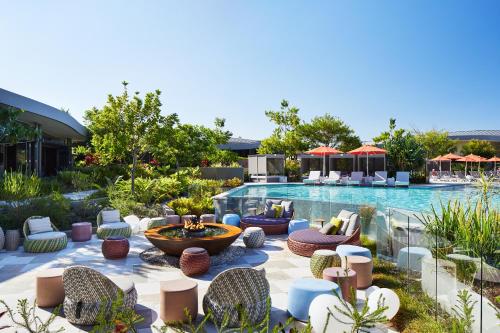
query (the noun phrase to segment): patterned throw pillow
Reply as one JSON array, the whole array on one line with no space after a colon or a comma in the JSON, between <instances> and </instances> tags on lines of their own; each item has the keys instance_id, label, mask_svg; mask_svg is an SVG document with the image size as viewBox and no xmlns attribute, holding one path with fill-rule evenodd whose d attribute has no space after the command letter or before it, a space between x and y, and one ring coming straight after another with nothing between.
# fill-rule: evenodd
<instances>
[{"instance_id":1,"label":"patterned throw pillow","mask_svg":"<svg viewBox=\"0 0 500 333\"><path fill-rule=\"evenodd\" d=\"M293 201L283 201L282 200L281 205L283 208L283 212L282 217L287 218L292 218L294 210L293 203Z\"/></svg>"},{"instance_id":2,"label":"patterned throw pillow","mask_svg":"<svg viewBox=\"0 0 500 333\"><path fill-rule=\"evenodd\" d=\"M330 234L333 235L337 234L339 230L340 230L343 223L344 223L342 219L336 217L332 217L330 221L330 224L333 226L331 230L330 229Z\"/></svg>"},{"instance_id":3,"label":"patterned throw pillow","mask_svg":"<svg viewBox=\"0 0 500 333\"><path fill-rule=\"evenodd\" d=\"M273 204L271 208L275 212L274 217L275 218L280 218L282 215L283 211L283 207L280 205Z\"/></svg>"},{"instance_id":4,"label":"patterned throw pillow","mask_svg":"<svg viewBox=\"0 0 500 333\"><path fill-rule=\"evenodd\" d=\"M283 200L277 199L267 199L265 204L265 208L264 212L267 213L267 211L271 209L273 205L280 205L282 201Z\"/></svg>"},{"instance_id":5,"label":"patterned throw pillow","mask_svg":"<svg viewBox=\"0 0 500 333\"><path fill-rule=\"evenodd\" d=\"M330 223L325 224L320 230L319 228L319 232L325 235L331 234L330 233L330 232L333 227L334 226Z\"/></svg>"},{"instance_id":6,"label":"patterned throw pillow","mask_svg":"<svg viewBox=\"0 0 500 333\"><path fill-rule=\"evenodd\" d=\"M264 214L266 218L274 218L275 214L275 210L271 208L270 208L264 213L266 214Z\"/></svg>"}]
</instances>

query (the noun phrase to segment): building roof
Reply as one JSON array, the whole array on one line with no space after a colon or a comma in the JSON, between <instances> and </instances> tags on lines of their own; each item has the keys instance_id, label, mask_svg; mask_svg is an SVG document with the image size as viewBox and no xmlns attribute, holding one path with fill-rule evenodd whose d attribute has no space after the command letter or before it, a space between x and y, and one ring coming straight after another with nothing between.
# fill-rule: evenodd
<instances>
[{"instance_id":1,"label":"building roof","mask_svg":"<svg viewBox=\"0 0 500 333\"><path fill-rule=\"evenodd\" d=\"M220 149L227 150L246 150L257 149L260 147L261 141L259 140L246 139L238 137L238 138L233 137L228 140L228 143L220 145L219 146Z\"/></svg>"},{"instance_id":2,"label":"building roof","mask_svg":"<svg viewBox=\"0 0 500 333\"><path fill-rule=\"evenodd\" d=\"M85 141L87 133L87 129L68 113L48 105L4 89L0 88L0 104L17 108L25 111L19 116L18 121L32 125L39 124L43 132L52 137L64 139L69 138L75 141Z\"/></svg>"},{"instance_id":3,"label":"building roof","mask_svg":"<svg viewBox=\"0 0 500 333\"><path fill-rule=\"evenodd\" d=\"M465 131L458 131L448 132L448 138L456 140L471 140L473 139L491 141L500 142L500 130L469 130Z\"/></svg>"}]
</instances>

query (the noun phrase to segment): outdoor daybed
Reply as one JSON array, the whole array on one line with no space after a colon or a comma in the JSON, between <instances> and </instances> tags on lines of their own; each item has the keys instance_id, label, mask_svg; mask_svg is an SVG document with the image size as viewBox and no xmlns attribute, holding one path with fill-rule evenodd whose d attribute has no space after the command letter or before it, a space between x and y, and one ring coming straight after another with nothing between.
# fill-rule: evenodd
<instances>
[{"instance_id":1,"label":"outdoor daybed","mask_svg":"<svg viewBox=\"0 0 500 333\"><path fill-rule=\"evenodd\" d=\"M104 208L98 213L96 221L98 227L96 234L99 239L105 239L111 236L122 236L127 238L131 237L132 229L129 224L122 221L119 211L111 208Z\"/></svg>"},{"instance_id":2,"label":"outdoor daybed","mask_svg":"<svg viewBox=\"0 0 500 333\"><path fill-rule=\"evenodd\" d=\"M240 227L243 230L249 227L258 227L262 228L266 235L288 234L288 227L289 223L293 218L294 213L293 202L279 199L267 199L264 212L263 214L248 216L241 218ZM272 207L274 205L282 206L282 212L279 217L275 217Z\"/></svg>"},{"instance_id":3,"label":"outdoor daybed","mask_svg":"<svg viewBox=\"0 0 500 333\"><path fill-rule=\"evenodd\" d=\"M340 232L345 234L324 234L317 229L305 229L296 231L290 234L287 241L287 245L292 252L300 256L311 257L314 251L322 249L336 250L337 246L343 244L360 245L360 234L361 232L359 215L346 210L342 210L337 217L344 221Z\"/></svg>"},{"instance_id":4,"label":"outdoor daybed","mask_svg":"<svg viewBox=\"0 0 500 333\"><path fill-rule=\"evenodd\" d=\"M63 232L58 231L58 230L51 221L49 217L33 216L24 221L23 230L25 239L23 244L25 252L38 253L54 252L66 248L68 240L67 235Z\"/></svg>"}]
</instances>

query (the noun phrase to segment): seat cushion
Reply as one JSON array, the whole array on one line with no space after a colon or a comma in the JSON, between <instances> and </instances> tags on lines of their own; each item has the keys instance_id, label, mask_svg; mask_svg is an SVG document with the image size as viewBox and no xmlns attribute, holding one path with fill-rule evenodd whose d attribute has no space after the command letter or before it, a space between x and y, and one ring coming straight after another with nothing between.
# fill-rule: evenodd
<instances>
[{"instance_id":1,"label":"seat cushion","mask_svg":"<svg viewBox=\"0 0 500 333\"><path fill-rule=\"evenodd\" d=\"M281 205L283 208L283 212L282 217L288 218L292 218L294 212L294 208L293 201L283 201L282 200Z\"/></svg>"},{"instance_id":2,"label":"seat cushion","mask_svg":"<svg viewBox=\"0 0 500 333\"><path fill-rule=\"evenodd\" d=\"M30 234L34 234L48 232L54 231L49 217L44 217L42 218L36 218L30 219L29 218L28 223Z\"/></svg>"},{"instance_id":3,"label":"seat cushion","mask_svg":"<svg viewBox=\"0 0 500 333\"><path fill-rule=\"evenodd\" d=\"M67 237L65 233L64 232L54 231L48 231L50 232L45 232L33 234L28 236L28 239L31 240L49 240L56 239L65 238Z\"/></svg>"},{"instance_id":4,"label":"seat cushion","mask_svg":"<svg viewBox=\"0 0 500 333\"><path fill-rule=\"evenodd\" d=\"M129 225L127 223L123 222L115 222L113 223L107 223L100 226L100 229L108 230L111 229L124 229L129 227Z\"/></svg>"},{"instance_id":5,"label":"seat cushion","mask_svg":"<svg viewBox=\"0 0 500 333\"><path fill-rule=\"evenodd\" d=\"M355 214L351 215L348 226L345 232L346 237L347 236L351 236L360 226L360 219L358 214Z\"/></svg>"},{"instance_id":6,"label":"seat cushion","mask_svg":"<svg viewBox=\"0 0 500 333\"><path fill-rule=\"evenodd\" d=\"M134 282L130 279L122 277L114 277L110 280L114 283L126 294L133 290L135 287Z\"/></svg>"},{"instance_id":7,"label":"seat cushion","mask_svg":"<svg viewBox=\"0 0 500 333\"><path fill-rule=\"evenodd\" d=\"M338 244L344 241L349 238L347 236L339 235L325 235L321 233L315 229L306 229L302 230L296 231L289 235L289 238L293 240L298 242L312 244L331 245Z\"/></svg>"},{"instance_id":8,"label":"seat cushion","mask_svg":"<svg viewBox=\"0 0 500 333\"><path fill-rule=\"evenodd\" d=\"M115 209L116 210L104 210L101 212L102 222L103 224L119 222L121 221L120 218L120 213L119 211Z\"/></svg>"},{"instance_id":9,"label":"seat cushion","mask_svg":"<svg viewBox=\"0 0 500 333\"><path fill-rule=\"evenodd\" d=\"M263 215L258 215L254 216L249 216L242 218L243 223L258 225L280 224L285 224L289 223L290 219L288 218L280 217L282 218L270 218Z\"/></svg>"}]
</instances>

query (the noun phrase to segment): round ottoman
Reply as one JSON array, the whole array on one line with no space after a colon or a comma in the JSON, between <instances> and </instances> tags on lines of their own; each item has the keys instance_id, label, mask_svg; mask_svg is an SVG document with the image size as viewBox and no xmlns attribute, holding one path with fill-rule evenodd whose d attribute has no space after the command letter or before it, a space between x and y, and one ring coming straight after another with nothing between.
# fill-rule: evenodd
<instances>
[{"instance_id":1,"label":"round ottoman","mask_svg":"<svg viewBox=\"0 0 500 333\"><path fill-rule=\"evenodd\" d=\"M181 279L177 280L165 281L160 282L160 318L165 322L175 322L180 321L184 322L188 320L184 310L187 309L193 321L196 319L198 311L198 287L195 281L187 279Z\"/></svg>"},{"instance_id":2,"label":"round ottoman","mask_svg":"<svg viewBox=\"0 0 500 333\"><path fill-rule=\"evenodd\" d=\"M148 222L147 229L150 229L155 227L164 226L168 223L167 222L166 218L162 217L153 217L155 218L151 218Z\"/></svg>"},{"instance_id":3,"label":"round ottoman","mask_svg":"<svg viewBox=\"0 0 500 333\"><path fill-rule=\"evenodd\" d=\"M191 276L200 275L205 273L209 270L210 264L210 258L208 253L205 249L197 247L186 248L182 253L179 262L181 270L186 276Z\"/></svg>"},{"instance_id":4,"label":"round ottoman","mask_svg":"<svg viewBox=\"0 0 500 333\"><path fill-rule=\"evenodd\" d=\"M127 257L129 250L129 243L128 239L122 236L110 236L103 241L102 246L102 250L103 256L107 259L121 259Z\"/></svg>"},{"instance_id":5,"label":"round ottoman","mask_svg":"<svg viewBox=\"0 0 500 333\"><path fill-rule=\"evenodd\" d=\"M72 228L71 237L73 242L79 242L88 241L91 239L92 235L92 227L91 223L87 222L77 222L79 223L74 223L72 224Z\"/></svg>"},{"instance_id":6,"label":"round ottoman","mask_svg":"<svg viewBox=\"0 0 500 333\"><path fill-rule=\"evenodd\" d=\"M307 278L303 278L294 281L290 287L288 295L288 311L291 316L301 321L307 321L308 319L309 306L316 296L323 294L332 294L334 289L340 294L340 289L336 283L326 280Z\"/></svg>"},{"instance_id":7,"label":"round ottoman","mask_svg":"<svg viewBox=\"0 0 500 333\"><path fill-rule=\"evenodd\" d=\"M347 268L348 268L356 272L357 278L357 288L361 289L365 289L371 286L372 282L372 272L373 266L372 259L362 256L347 256Z\"/></svg>"},{"instance_id":8,"label":"round ottoman","mask_svg":"<svg viewBox=\"0 0 500 333\"><path fill-rule=\"evenodd\" d=\"M181 219L179 215L167 215L166 218L167 224L179 224Z\"/></svg>"},{"instance_id":9,"label":"round ottoman","mask_svg":"<svg viewBox=\"0 0 500 333\"><path fill-rule=\"evenodd\" d=\"M350 245L341 245L337 246L336 251L341 257L352 256L364 256L368 258L372 258L372 256L370 250L366 248L360 246Z\"/></svg>"},{"instance_id":10,"label":"round ottoman","mask_svg":"<svg viewBox=\"0 0 500 333\"><path fill-rule=\"evenodd\" d=\"M239 227L240 225L240 216L236 214L225 214L223 217L223 224L231 225L234 226Z\"/></svg>"},{"instance_id":11,"label":"round ottoman","mask_svg":"<svg viewBox=\"0 0 500 333\"><path fill-rule=\"evenodd\" d=\"M262 228L258 227L249 227L244 230L243 239L243 241L247 248L259 248L263 246L265 241L265 234Z\"/></svg>"},{"instance_id":12,"label":"round ottoman","mask_svg":"<svg viewBox=\"0 0 500 333\"><path fill-rule=\"evenodd\" d=\"M341 267L341 259L337 252L332 250L326 250L316 250L313 254L310 260L310 269L314 277L319 279L323 277L323 269L330 267Z\"/></svg>"},{"instance_id":13,"label":"round ottoman","mask_svg":"<svg viewBox=\"0 0 500 333\"><path fill-rule=\"evenodd\" d=\"M62 277L64 270L63 268L53 268L51 269L45 269L36 275L36 302L39 307L54 307L63 303L64 302L65 294L62 279Z\"/></svg>"},{"instance_id":14,"label":"round ottoman","mask_svg":"<svg viewBox=\"0 0 500 333\"><path fill-rule=\"evenodd\" d=\"M290 234L295 231L299 230L308 229L309 227L309 221L306 219L296 219L290 221L288 227L288 234Z\"/></svg>"},{"instance_id":15,"label":"round ottoman","mask_svg":"<svg viewBox=\"0 0 500 333\"><path fill-rule=\"evenodd\" d=\"M213 214L204 214L200 216L200 221L203 223L216 223L215 215Z\"/></svg>"},{"instance_id":16,"label":"round ottoman","mask_svg":"<svg viewBox=\"0 0 500 333\"><path fill-rule=\"evenodd\" d=\"M421 272L422 268L422 262L423 258L428 257L432 257L431 251L426 248L420 247L404 247L399 251L398 255L397 264L398 268L406 270L407 269L417 272Z\"/></svg>"},{"instance_id":17,"label":"round ottoman","mask_svg":"<svg viewBox=\"0 0 500 333\"><path fill-rule=\"evenodd\" d=\"M352 294L351 290L354 289L354 296L356 295L357 285L357 273L351 269L346 272L346 269L339 267L332 267L326 268L323 272L323 279L337 283L340 287L342 293L342 297L349 302L352 301Z\"/></svg>"}]
</instances>

